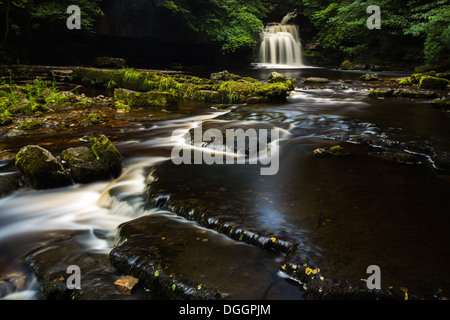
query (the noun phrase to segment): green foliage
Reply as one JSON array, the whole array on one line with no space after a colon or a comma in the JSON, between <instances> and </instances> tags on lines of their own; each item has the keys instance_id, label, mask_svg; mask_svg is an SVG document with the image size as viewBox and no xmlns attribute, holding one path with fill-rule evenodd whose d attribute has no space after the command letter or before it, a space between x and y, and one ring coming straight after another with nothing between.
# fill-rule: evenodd
<instances>
[{"instance_id":1,"label":"green foliage","mask_svg":"<svg viewBox=\"0 0 450 320\"><path fill-rule=\"evenodd\" d=\"M227 0L223 1L213 0L157 0L157 6L163 9L177 19L178 23L183 23L191 30L201 35L205 35L209 41L216 42L222 44L222 51L225 53L231 53L236 52L242 49L253 48L256 44L258 40L258 35L263 26L261 19L266 15L267 9L261 4L260 0L242 1L244 0Z\"/></svg>"}]
</instances>

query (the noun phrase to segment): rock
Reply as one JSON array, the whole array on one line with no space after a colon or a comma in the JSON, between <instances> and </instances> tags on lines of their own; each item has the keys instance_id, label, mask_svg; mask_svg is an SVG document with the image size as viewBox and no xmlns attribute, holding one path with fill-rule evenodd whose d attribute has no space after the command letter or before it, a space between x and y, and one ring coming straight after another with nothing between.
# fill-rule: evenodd
<instances>
[{"instance_id":1,"label":"rock","mask_svg":"<svg viewBox=\"0 0 450 320\"><path fill-rule=\"evenodd\" d=\"M25 130L17 129L11 129L11 130L7 132L5 136L7 137L11 137L22 136L27 135L27 132Z\"/></svg>"},{"instance_id":2,"label":"rock","mask_svg":"<svg viewBox=\"0 0 450 320\"><path fill-rule=\"evenodd\" d=\"M128 275L124 277L115 281L114 284L116 290L122 294L131 295L133 288L139 281L138 279Z\"/></svg>"},{"instance_id":3,"label":"rock","mask_svg":"<svg viewBox=\"0 0 450 320\"><path fill-rule=\"evenodd\" d=\"M391 152L386 151L382 152L371 152L367 155L374 157L379 158L393 162L395 162L403 164L420 164L421 162L420 158L413 154L401 152Z\"/></svg>"},{"instance_id":4,"label":"rock","mask_svg":"<svg viewBox=\"0 0 450 320\"><path fill-rule=\"evenodd\" d=\"M99 161L104 164L109 168L111 173L114 177L118 177L120 175L122 168L122 163L123 157L110 140L104 135L100 135L98 138L94 138L94 143L92 147L92 150L94 154Z\"/></svg>"},{"instance_id":5,"label":"rock","mask_svg":"<svg viewBox=\"0 0 450 320\"><path fill-rule=\"evenodd\" d=\"M121 58L103 57L97 57L95 60L95 65L96 67L105 68L124 68L126 64L125 59Z\"/></svg>"},{"instance_id":6,"label":"rock","mask_svg":"<svg viewBox=\"0 0 450 320\"><path fill-rule=\"evenodd\" d=\"M378 74L365 74L361 76L359 78L360 81L382 81Z\"/></svg>"},{"instance_id":7,"label":"rock","mask_svg":"<svg viewBox=\"0 0 450 320\"><path fill-rule=\"evenodd\" d=\"M277 72L272 72L268 79L268 83L282 83L287 85L289 91L293 90L294 89L293 86L292 81L282 74Z\"/></svg>"},{"instance_id":8,"label":"rock","mask_svg":"<svg viewBox=\"0 0 450 320\"><path fill-rule=\"evenodd\" d=\"M147 92L139 92L120 88L114 89L114 99L119 102L132 107L135 106L141 107L148 106L165 107L176 104L176 98L172 93L166 92L151 91Z\"/></svg>"},{"instance_id":9,"label":"rock","mask_svg":"<svg viewBox=\"0 0 450 320\"><path fill-rule=\"evenodd\" d=\"M311 84L320 84L329 83L329 79L325 78L315 77L307 77L309 78L305 79L304 83Z\"/></svg>"},{"instance_id":10,"label":"rock","mask_svg":"<svg viewBox=\"0 0 450 320\"><path fill-rule=\"evenodd\" d=\"M354 70L354 65L348 60L346 60L341 63L340 68L342 70Z\"/></svg>"},{"instance_id":11,"label":"rock","mask_svg":"<svg viewBox=\"0 0 450 320\"><path fill-rule=\"evenodd\" d=\"M445 109L450 109L450 99L446 98L442 99L440 99L432 101L432 105L435 107L437 107Z\"/></svg>"},{"instance_id":12,"label":"rock","mask_svg":"<svg viewBox=\"0 0 450 320\"><path fill-rule=\"evenodd\" d=\"M71 173L73 180L80 183L88 183L101 180L106 180L120 175L122 168L122 156L109 139L106 136L102 135L96 139L95 137L91 140L93 144L91 149L85 146L64 150L61 154L61 159L65 161Z\"/></svg>"},{"instance_id":13,"label":"rock","mask_svg":"<svg viewBox=\"0 0 450 320\"><path fill-rule=\"evenodd\" d=\"M212 73L210 76L210 79L214 81L224 81L237 80L241 79L241 76L234 74L231 73L226 70L224 70L224 71L216 73Z\"/></svg>"},{"instance_id":14,"label":"rock","mask_svg":"<svg viewBox=\"0 0 450 320\"><path fill-rule=\"evenodd\" d=\"M422 76L420 79L419 83L419 87L425 89L445 89L450 82L449 80L443 78L439 78L431 76Z\"/></svg>"},{"instance_id":15,"label":"rock","mask_svg":"<svg viewBox=\"0 0 450 320\"><path fill-rule=\"evenodd\" d=\"M435 167L439 170L445 171L446 172L450 172L450 152L435 150L434 153L431 158Z\"/></svg>"},{"instance_id":16,"label":"rock","mask_svg":"<svg viewBox=\"0 0 450 320\"><path fill-rule=\"evenodd\" d=\"M23 177L23 179L28 185L34 189L46 189L64 187L72 184L72 181L69 175L64 168L48 150L35 145L29 145L21 149L16 156L16 160L15 165L19 170Z\"/></svg>"},{"instance_id":17,"label":"rock","mask_svg":"<svg viewBox=\"0 0 450 320\"><path fill-rule=\"evenodd\" d=\"M15 173L14 174L6 175L1 175L0 178L0 197L3 197L18 189L20 185L19 186L19 181L20 177Z\"/></svg>"},{"instance_id":18,"label":"rock","mask_svg":"<svg viewBox=\"0 0 450 320\"><path fill-rule=\"evenodd\" d=\"M92 113L88 115L88 117L82 120L78 123L78 126L85 127L86 127L101 123L102 122L105 120L100 113Z\"/></svg>"},{"instance_id":19,"label":"rock","mask_svg":"<svg viewBox=\"0 0 450 320\"><path fill-rule=\"evenodd\" d=\"M193 97L194 99L202 101L215 102L220 102L223 100L221 95L220 95L218 91L210 90L199 90L195 92L194 91Z\"/></svg>"},{"instance_id":20,"label":"rock","mask_svg":"<svg viewBox=\"0 0 450 320\"><path fill-rule=\"evenodd\" d=\"M399 81L398 84L398 85L403 86L410 86L414 83L412 83L412 79L409 77L407 78L405 78Z\"/></svg>"},{"instance_id":21,"label":"rock","mask_svg":"<svg viewBox=\"0 0 450 320\"><path fill-rule=\"evenodd\" d=\"M317 157L335 156L347 156L351 154L341 146L340 145L336 145L336 146L327 147L323 148L318 148L313 151L313 155Z\"/></svg>"},{"instance_id":22,"label":"rock","mask_svg":"<svg viewBox=\"0 0 450 320\"><path fill-rule=\"evenodd\" d=\"M399 98L422 99L434 99L438 97L437 93L429 91L415 91L403 89L396 90L390 89L374 89L369 93L369 97L378 98L385 98L394 97Z\"/></svg>"},{"instance_id":23,"label":"rock","mask_svg":"<svg viewBox=\"0 0 450 320\"><path fill-rule=\"evenodd\" d=\"M448 72L438 73L436 73L436 77L439 78L443 78L449 80L450 80L450 71L446 71Z\"/></svg>"}]
</instances>

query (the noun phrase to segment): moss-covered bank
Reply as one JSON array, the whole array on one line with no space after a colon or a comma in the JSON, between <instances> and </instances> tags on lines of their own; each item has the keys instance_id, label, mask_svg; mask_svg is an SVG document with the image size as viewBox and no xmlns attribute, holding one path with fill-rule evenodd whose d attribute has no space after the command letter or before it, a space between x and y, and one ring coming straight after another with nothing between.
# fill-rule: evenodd
<instances>
[{"instance_id":1,"label":"moss-covered bank","mask_svg":"<svg viewBox=\"0 0 450 320\"><path fill-rule=\"evenodd\" d=\"M141 70L128 69L114 70L87 68L75 68L73 71L73 81L82 85L89 86L113 89L120 88L140 92L151 92L153 96L157 92L164 92L166 96L169 94L178 101L185 100L194 100L221 103L245 103L249 101L256 102L281 102L285 101L289 91L293 89L292 84L289 80L285 81L278 81L270 83L263 83L251 78L242 77L235 75L226 79L232 80L214 80L181 74L171 74Z\"/></svg>"}]
</instances>

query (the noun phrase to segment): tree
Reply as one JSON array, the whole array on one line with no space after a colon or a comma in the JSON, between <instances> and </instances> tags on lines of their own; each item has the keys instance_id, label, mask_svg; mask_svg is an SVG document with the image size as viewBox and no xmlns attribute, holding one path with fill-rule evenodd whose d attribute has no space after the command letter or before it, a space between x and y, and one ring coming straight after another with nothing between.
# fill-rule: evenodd
<instances>
[{"instance_id":1,"label":"tree","mask_svg":"<svg viewBox=\"0 0 450 320\"><path fill-rule=\"evenodd\" d=\"M265 15L267 11L259 0L249 0L251 1L238 0L157 0L157 6L163 9L177 19L177 21L183 23L192 31L206 36L207 40L222 44L222 51L225 53L232 53L244 49L252 48L258 43L258 35L263 28L263 24L261 20Z\"/></svg>"},{"instance_id":2,"label":"tree","mask_svg":"<svg viewBox=\"0 0 450 320\"><path fill-rule=\"evenodd\" d=\"M0 4L4 4L5 6L5 28L3 37L2 42L2 46L6 43L9 32L10 26L10 13L12 8L25 8L26 3L27 5L27 0L6 0L6 4L5 4L1 1Z\"/></svg>"}]
</instances>

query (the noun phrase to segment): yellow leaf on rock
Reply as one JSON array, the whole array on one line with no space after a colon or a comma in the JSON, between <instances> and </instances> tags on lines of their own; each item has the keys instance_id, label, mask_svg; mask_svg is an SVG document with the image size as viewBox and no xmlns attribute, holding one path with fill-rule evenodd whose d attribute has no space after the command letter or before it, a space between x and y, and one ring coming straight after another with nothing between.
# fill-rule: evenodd
<instances>
[{"instance_id":1,"label":"yellow leaf on rock","mask_svg":"<svg viewBox=\"0 0 450 320\"><path fill-rule=\"evenodd\" d=\"M313 270L311 268L307 267L305 270L306 275L309 275Z\"/></svg>"}]
</instances>

